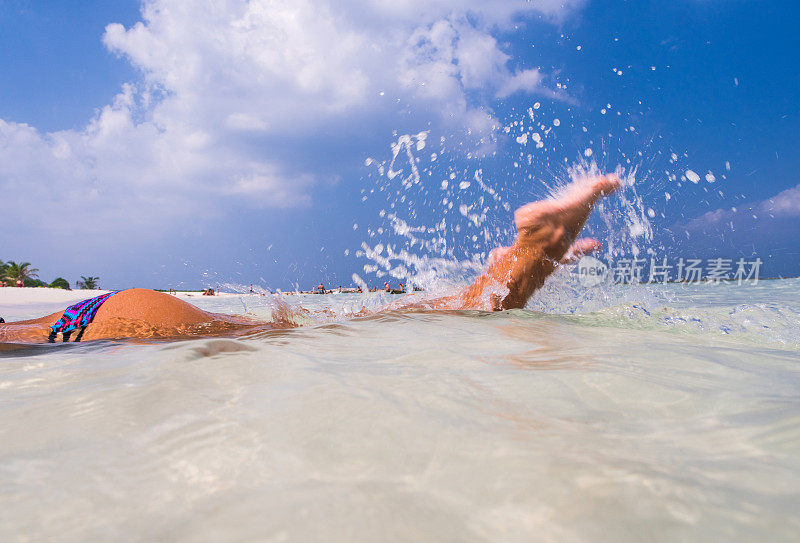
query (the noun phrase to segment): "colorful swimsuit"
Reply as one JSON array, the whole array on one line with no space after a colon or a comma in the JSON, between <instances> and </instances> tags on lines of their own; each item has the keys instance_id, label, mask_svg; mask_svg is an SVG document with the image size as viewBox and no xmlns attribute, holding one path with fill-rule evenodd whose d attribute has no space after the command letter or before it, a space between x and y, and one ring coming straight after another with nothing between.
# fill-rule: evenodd
<instances>
[{"instance_id":1,"label":"colorful swimsuit","mask_svg":"<svg viewBox=\"0 0 800 543\"><path fill-rule=\"evenodd\" d=\"M78 303L68 307L61 318L52 326L52 330L48 338L50 343L54 343L58 333L63 335L62 342L68 342L70 336L74 330L80 327L81 329L74 341L79 342L84 332L87 325L91 323L101 305L116 292L111 292Z\"/></svg>"}]
</instances>

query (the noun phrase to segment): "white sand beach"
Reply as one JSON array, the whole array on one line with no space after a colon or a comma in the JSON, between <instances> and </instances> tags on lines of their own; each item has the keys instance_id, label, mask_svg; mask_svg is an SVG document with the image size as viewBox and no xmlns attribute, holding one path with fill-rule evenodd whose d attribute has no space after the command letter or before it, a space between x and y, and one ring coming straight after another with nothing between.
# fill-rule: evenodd
<instances>
[{"instance_id":1,"label":"white sand beach","mask_svg":"<svg viewBox=\"0 0 800 543\"><path fill-rule=\"evenodd\" d=\"M9 322L43 316L64 309L69 305L110 291L104 290L85 290L81 289L69 290L41 287L32 288L22 287L6 287L0 289L0 316Z\"/></svg>"},{"instance_id":2,"label":"white sand beach","mask_svg":"<svg viewBox=\"0 0 800 543\"><path fill-rule=\"evenodd\" d=\"M9 322L39 317L62 310L74 303L109 292L109 290L90 290L82 289L66 290L57 288L37 287L33 288L21 287L6 287L0 289L0 316ZM175 295L190 302L204 297L201 292L177 291ZM259 296L255 294L221 293L215 296L222 298L248 296Z\"/></svg>"}]
</instances>

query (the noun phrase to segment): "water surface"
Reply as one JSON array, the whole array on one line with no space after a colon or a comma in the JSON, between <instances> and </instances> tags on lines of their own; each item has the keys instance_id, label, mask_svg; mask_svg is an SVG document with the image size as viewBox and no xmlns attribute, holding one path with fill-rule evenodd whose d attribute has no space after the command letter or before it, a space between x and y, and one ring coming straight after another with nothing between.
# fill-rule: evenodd
<instances>
[{"instance_id":1,"label":"water surface","mask_svg":"<svg viewBox=\"0 0 800 543\"><path fill-rule=\"evenodd\" d=\"M600 291L561 299L544 293L539 309L498 313L394 311L356 318L344 315L382 301L344 295L291 298L310 311L301 328L271 331L240 339L202 339L173 343L139 344L112 342L42 346L0 353L0 538L5 541L181 540L356 541L438 540L447 541L791 541L800 533L800 426L799 280L780 280L752 286L723 285L619 287L612 302ZM276 305L265 297L247 296L192 300L205 309L270 316ZM327 306L331 314L313 313Z\"/></svg>"}]
</instances>

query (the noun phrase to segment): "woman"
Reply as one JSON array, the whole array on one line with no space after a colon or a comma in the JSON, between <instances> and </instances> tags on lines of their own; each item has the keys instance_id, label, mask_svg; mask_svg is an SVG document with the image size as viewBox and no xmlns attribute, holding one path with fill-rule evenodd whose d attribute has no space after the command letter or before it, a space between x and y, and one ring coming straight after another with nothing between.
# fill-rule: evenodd
<instances>
[{"instance_id":1,"label":"woman","mask_svg":"<svg viewBox=\"0 0 800 543\"><path fill-rule=\"evenodd\" d=\"M561 197L527 204L515 212L516 238L512 246L495 249L490 256L487 268L472 284L457 295L427 302L424 306L440 309L466 309L497 310L522 308L533 293L542 286L546 278L567 258L596 250L600 245L595 239L576 240L598 198L617 190L621 182L614 174L583 179L570 185ZM60 340L67 341L118 338L175 338L205 336L239 335L260 329L292 326L288 324L258 322L246 317L209 313L170 295L145 289L131 289L100 296L71 306L64 312L58 312L38 319L0 324L0 342L42 342Z\"/></svg>"}]
</instances>

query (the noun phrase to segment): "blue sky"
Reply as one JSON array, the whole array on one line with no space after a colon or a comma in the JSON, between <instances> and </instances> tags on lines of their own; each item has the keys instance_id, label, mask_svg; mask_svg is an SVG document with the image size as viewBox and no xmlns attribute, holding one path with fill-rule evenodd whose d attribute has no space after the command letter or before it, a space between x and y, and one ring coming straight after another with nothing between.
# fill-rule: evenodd
<instances>
[{"instance_id":1,"label":"blue sky","mask_svg":"<svg viewBox=\"0 0 800 543\"><path fill-rule=\"evenodd\" d=\"M460 260L508 240L509 208L544 194L588 148L601 167L638 166L636 190L652 217L653 238L635 243L661 256L761 256L766 276L800 274L800 159L796 150L800 125L800 41L796 32L800 9L787 2L691 0L672 2L433 2L425 8L412 3L310 2L201 2L191 8L176 0L140 2L16 2L0 3L2 69L0 83L0 211L7 221L0 258L34 262L45 279L99 274L105 287L193 287L220 282L256 283L273 288L350 283L353 272L376 284L386 279L363 271L372 262L356 255L362 243L407 246L408 240L391 232L385 210L415 225L432 226L447 217L445 238ZM428 133L424 149L412 149L421 172L419 184L403 189L400 179L378 174L376 164L392 159L391 144L404 134ZM478 228L441 201L473 205L483 195L486 222ZM503 198L494 200L476 188L474 173L480 168L485 184ZM522 133L544 135L544 147L516 142ZM680 180L688 169L701 175L699 184ZM457 192L453 184L468 180L472 187ZM591 230L602 237L602 220Z\"/></svg>"}]
</instances>

